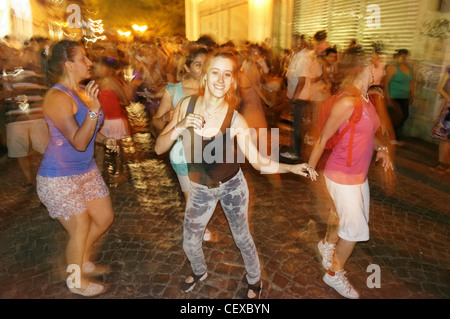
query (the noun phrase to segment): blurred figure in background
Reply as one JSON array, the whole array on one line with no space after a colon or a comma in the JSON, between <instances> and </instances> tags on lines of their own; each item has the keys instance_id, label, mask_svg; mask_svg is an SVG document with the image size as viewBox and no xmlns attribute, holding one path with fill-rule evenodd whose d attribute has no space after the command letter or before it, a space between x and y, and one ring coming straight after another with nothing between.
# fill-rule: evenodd
<instances>
[{"instance_id":1,"label":"blurred figure in background","mask_svg":"<svg viewBox=\"0 0 450 319\"><path fill-rule=\"evenodd\" d=\"M439 116L437 120L432 129L431 137L439 140L439 150L438 165L432 169L438 173L442 174L450 172L450 65L447 65L442 75L438 85L438 92L444 100L444 104Z\"/></svg>"},{"instance_id":2,"label":"blurred figure in background","mask_svg":"<svg viewBox=\"0 0 450 319\"><path fill-rule=\"evenodd\" d=\"M305 144L312 145L314 144L318 137L317 127L318 113L318 108L321 103L331 96L330 87L327 82L327 76L325 72L325 63L323 62L328 43L325 41L327 36L325 31L318 31L313 38L313 50L311 50L310 87L310 102L308 106L309 112L310 113L309 120L311 121L309 133L305 135L304 140Z\"/></svg>"},{"instance_id":3,"label":"blurred figure in background","mask_svg":"<svg viewBox=\"0 0 450 319\"><path fill-rule=\"evenodd\" d=\"M409 107L413 102L415 91L414 72L408 61L409 51L405 49L400 49L394 56L395 62L387 68L385 80L385 92L384 92L388 107L391 114L392 123L393 123L397 140L401 137L403 125L409 116Z\"/></svg>"},{"instance_id":4,"label":"blurred figure in background","mask_svg":"<svg viewBox=\"0 0 450 319\"><path fill-rule=\"evenodd\" d=\"M298 160L300 156L302 140L302 121L310 99L310 78L311 58L304 35L294 35L293 42L293 48L294 54L289 65L286 73L287 83L287 97L294 109L293 120L293 140L291 150L280 153L282 157L292 160Z\"/></svg>"},{"instance_id":5,"label":"blurred figure in background","mask_svg":"<svg viewBox=\"0 0 450 319\"><path fill-rule=\"evenodd\" d=\"M199 92L201 75L208 51L204 47L198 48L193 47L186 57L184 65L185 76L182 81L175 84L169 83L164 92L158 110L152 119L152 125L157 137L167 124L172 120L173 112L180 101L187 96L197 95ZM189 191L189 187L190 183L188 173L186 161L174 163L173 157L176 151L177 158L184 158L184 153L180 138L180 142L175 143L170 153L171 165L176 173L183 193L186 201Z\"/></svg>"},{"instance_id":6,"label":"blurred figure in background","mask_svg":"<svg viewBox=\"0 0 450 319\"><path fill-rule=\"evenodd\" d=\"M102 57L94 66L95 79L99 89L98 99L99 99L104 116L104 120L100 130L101 134L108 138L113 139L120 145L120 142L124 137L131 136L131 130L126 113L125 108L131 100L117 74L120 65L114 58L108 57ZM109 151L104 144L95 143L95 154L98 167L100 172L104 173L106 182L111 185L116 184L126 179L125 164L123 161L123 152L118 153Z\"/></svg>"},{"instance_id":7,"label":"blurred figure in background","mask_svg":"<svg viewBox=\"0 0 450 319\"><path fill-rule=\"evenodd\" d=\"M338 74L337 59L338 53L335 47L328 47L325 51L323 57L318 60L322 63L323 73L323 79L329 88L330 94L333 95L338 91L339 86L337 74Z\"/></svg>"},{"instance_id":8,"label":"blurred figure in background","mask_svg":"<svg viewBox=\"0 0 450 319\"><path fill-rule=\"evenodd\" d=\"M243 61L241 79L242 83L240 87L241 101L239 111L245 118L249 127L256 129L256 136L252 137L254 145L258 145L258 141L259 137L266 141L267 139L267 134L260 135L260 128L268 128L265 112L263 108L263 103L270 107L270 103L266 97L262 88L263 84L263 76L269 74L269 69L263 56L261 48L256 44L251 44L248 49L248 53L247 58Z\"/></svg>"},{"instance_id":9,"label":"blurred figure in background","mask_svg":"<svg viewBox=\"0 0 450 319\"><path fill-rule=\"evenodd\" d=\"M4 90L4 103L6 118L6 139L9 157L17 159L22 172L25 178L24 187L31 187L35 185L35 176L36 172L33 168L33 164L29 155L30 150L33 149L41 155L43 155L49 139L48 127L45 121L42 106L43 97L47 89L41 69L38 48L33 45L26 47L22 55L13 48L9 48L7 55L9 61L7 66L10 71L4 73L2 79Z\"/></svg>"}]
</instances>

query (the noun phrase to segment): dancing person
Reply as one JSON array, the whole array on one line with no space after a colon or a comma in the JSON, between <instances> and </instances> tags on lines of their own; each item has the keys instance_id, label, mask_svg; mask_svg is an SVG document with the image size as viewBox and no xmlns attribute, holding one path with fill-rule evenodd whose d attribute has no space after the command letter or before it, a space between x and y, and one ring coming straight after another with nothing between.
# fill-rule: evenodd
<instances>
[{"instance_id":1,"label":"dancing person","mask_svg":"<svg viewBox=\"0 0 450 319\"><path fill-rule=\"evenodd\" d=\"M4 88L4 100L6 127L6 142L8 153L8 157L16 158L25 180L22 186L27 189L34 189L36 172L29 153L31 149L36 150L40 157L43 155L49 139L49 133L42 109L43 98L47 89L41 69L38 52L30 45L21 57L12 50L6 55L12 58L8 66L10 70L15 69L14 72L4 72L2 79L2 83Z\"/></svg>"},{"instance_id":2,"label":"dancing person","mask_svg":"<svg viewBox=\"0 0 450 319\"><path fill-rule=\"evenodd\" d=\"M450 65L446 67L444 72L438 84L438 92L444 99L444 105L437 120L432 129L431 137L439 140L439 151L438 164L432 169L439 174L443 174L450 171L450 101Z\"/></svg>"},{"instance_id":3,"label":"dancing person","mask_svg":"<svg viewBox=\"0 0 450 319\"><path fill-rule=\"evenodd\" d=\"M118 67L118 63L114 58L108 57L102 57L95 65L94 71L95 75L95 80L99 89L98 97L104 117L103 123L100 129L100 133L106 137L119 141L126 137L131 136L131 130L124 107L130 102L131 97L127 95L126 90L116 74ZM106 175L107 183L111 185L116 184L126 179L126 174L124 171L124 164L121 156L122 152L114 152L112 155L103 144L95 143L95 155L99 171ZM104 170L105 154L110 158L111 162L107 168L106 173Z\"/></svg>"},{"instance_id":4,"label":"dancing person","mask_svg":"<svg viewBox=\"0 0 450 319\"><path fill-rule=\"evenodd\" d=\"M196 48L191 50L186 57L183 69L186 71L186 78L180 82L173 84L168 84L163 94L158 110L152 119L152 126L158 135L170 121L174 111L180 100L187 96L198 94L200 85L200 79L204 63L206 59L208 51L204 48ZM186 162L180 160L176 164L173 158L176 154L178 158L185 158L180 138L180 142L176 143L172 149L170 154L171 164L176 174L186 201L189 191L189 187L190 183L188 175L188 170Z\"/></svg>"},{"instance_id":5,"label":"dancing person","mask_svg":"<svg viewBox=\"0 0 450 319\"><path fill-rule=\"evenodd\" d=\"M368 225L370 196L367 176L374 149L377 150L376 161L381 160L385 172L393 168L386 146L382 145L375 134L381 124L376 112L367 95L368 87L375 81L373 72L374 68L371 58L363 54L348 53L343 59L342 63L344 75L341 87L342 91L338 94L310 156L309 165L315 168L326 147L328 141L344 130L350 128L338 141L328 158L324 171L325 180L328 191L334 203L339 220L339 225L330 232L329 236L318 243L318 247L323 259L322 264L327 271L323 278L324 282L335 289L338 293L347 298L359 298L359 293L354 289L345 276L344 267L357 242L369 240L369 229ZM359 121L352 122L353 115L359 109Z\"/></svg>"},{"instance_id":6,"label":"dancing person","mask_svg":"<svg viewBox=\"0 0 450 319\"><path fill-rule=\"evenodd\" d=\"M306 164L290 165L283 164L270 160L267 165L262 165L260 160L265 159L251 142L248 127L244 118L235 109L239 99L236 93L239 63L235 55L227 51L218 51L211 56L206 63L202 77L200 95L186 98L179 103L170 122L156 139L155 150L158 155L169 150L173 143L182 134L191 185L185 212L184 225L183 247L194 271L182 284L182 291L191 291L197 283L207 278L207 266L202 247L202 238L204 230L214 211L218 201L220 201L230 226L235 242L243 257L248 285L246 298L255 298L260 297L262 286L259 259L253 239L249 229L248 215L249 193L248 186L238 162L234 156L234 140L236 139L239 150L249 159L258 159L258 161L249 161L255 169L272 173L285 173L290 172L315 179L317 173Z\"/></svg>"},{"instance_id":7,"label":"dancing person","mask_svg":"<svg viewBox=\"0 0 450 319\"><path fill-rule=\"evenodd\" d=\"M385 92L384 92L388 107L390 107L393 119L392 120L396 134L398 140L401 135L403 126L409 115L409 107L413 102L415 91L414 72L411 66L408 62L409 51L405 49L400 49L394 56L395 62L386 69L385 84ZM398 115L398 119L395 119L395 113L402 113Z\"/></svg>"},{"instance_id":8,"label":"dancing person","mask_svg":"<svg viewBox=\"0 0 450 319\"><path fill-rule=\"evenodd\" d=\"M252 140L255 145L258 145L259 138L262 138L265 142L267 139L267 134L264 134L264 130L259 130L268 128L265 112L263 107L263 103L268 106L270 106L270 102L266 97L262 89L263 79L264 75L268 74L269 69L263 56L261 47L256 44L252 44L249 46L247 58L242 62L242 73L240 73L240 83L246 83L245 87L241 86L240 89L241 104L240 102L239 112L245 119L249 128L254 128L256 133Z\"/></svg>"},{"instance_id":9,"label":"dancing person","mask_svg":"<svg viewBox=\"0 0 450 319\"><path fill-rule=\"evenodd\" d=\"M62 40L53 47L49 65L49 69L56 79L56 83L46 94L43 105L44 114L49 127L50 139L39 169L37 179L37 190L40 200L47 208L51 217L58 220L69 236L66 248L66 264L80 266L81 274L78 287L67 280L68 289L73 293L85 296L95 296L105 292L105 286L90 279L89 275L105 273L108 269L105 265L97 265L90 261L95 259L94 245L112 224L114 216L108 188L97 168L94 158L94 142L103 143L114 151L118 151L118 146L114 139L109 139L97 132L103 120L97 85L92 80L85 88L79 83L90 78L92 63L86 56L82 44L69 40Z\"/></svg>"}]
</instances>

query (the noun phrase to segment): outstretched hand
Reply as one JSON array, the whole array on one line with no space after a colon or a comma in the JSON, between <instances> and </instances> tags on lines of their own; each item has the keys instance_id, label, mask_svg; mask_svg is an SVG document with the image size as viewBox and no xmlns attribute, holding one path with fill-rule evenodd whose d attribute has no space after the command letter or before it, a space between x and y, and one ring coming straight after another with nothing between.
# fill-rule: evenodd
<instances>
[{"instance_id":1,"label":"outstretched hand","mask_svg":"<svg viewBox=\"0 0 450 319\"><path fill-rule=\"evenodd\" d=\"M385 172L387 172L389 169L394 170L394 167L390 158L387 152L383 151L378 151L376 157L375 161L377 162L378 160L382 159L382 166Z\"/></svg>"},{"instance_id":2,"label":"outstretched hand","mask_svg":"<svg viewBox=\"0 0 450 319\"><path fill-rule=\"evenodd\" d=\"M303 164L298 164L290 166L290 169L292 173L303 176L307 178L309 178L314 181L317 179L318 173L310 166L306 163L301 163Z\"/></svg>"}]
</instances>

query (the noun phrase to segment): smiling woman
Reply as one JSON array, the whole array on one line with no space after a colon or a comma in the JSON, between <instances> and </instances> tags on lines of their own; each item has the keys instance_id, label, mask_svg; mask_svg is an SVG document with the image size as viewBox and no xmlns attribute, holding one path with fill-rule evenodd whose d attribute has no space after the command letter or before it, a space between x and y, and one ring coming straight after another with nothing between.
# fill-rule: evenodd
<instances>
[{"instance_id":1,"label":"smiling woman","mask_svg":"<svg viewBox=\"0 0 450 319\"><path fill-rule=\"evenodd\" d=\"M155 151L160 154L169 150L175 141L182 135L190 182L190 190L187 200L185 214L183 247L194 271L182 284L181 289L186 292L191 291L197 283L207 278L207 266L202 247L202 240L206 227L219 200L227 218L236 244L242 254L247 274L248 288L246 298L256 298L260 296L262 286L259 259L249 227L248 216L249 192L246 180L238 162L234 155L234 142L235 138L240 151L248 158L258 158L261 162L251 162L256 169L273 173L285 173L290 172L315 179L317 173L305 164L291 165L281 164L266 158L259 153L255 145L247 142L251 140L246 121L235 109L239 101L236 91L237 85L237 72L239 65L235 54L230 51L216 51L206 62L201 81L200 95L187 97L180 102L175 110L173 117L156 140ZM202 155L214 148L213 160ZM269 167L263 167L262 162L269 162ZM201 159L197 157L199 148L201 152Z\"/></svg>"}]
</instances>

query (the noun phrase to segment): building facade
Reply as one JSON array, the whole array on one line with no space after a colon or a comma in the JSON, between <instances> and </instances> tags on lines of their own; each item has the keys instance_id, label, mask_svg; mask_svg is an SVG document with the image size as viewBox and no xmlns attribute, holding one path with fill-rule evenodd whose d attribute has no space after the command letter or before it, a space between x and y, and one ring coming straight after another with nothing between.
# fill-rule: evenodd
<instances>
[{"instance_id":1,"label":"building facade","mask_svg":"<svg viewBox=\"0 0 450 319\"><path fill-rule=\"evenodd\" d=\"M405 134L428 140L430 130L444 103L436 91L437 84L445 66L450 65L450 0L283 0L186 0L186 35L189 40L195 40L200 36L206 34L212 35L217 42L223 43L229 40L261 42L268 38L272 40L272 48L279 54L284 48L291 48L292 33L299 33L311 38L318 30L327 30L329 44L336 45L339 51L345 50L353 38L359 44L367 47L375 43L382 47L387 61L391 61L393 53L399 49L408 49L411 53L411 61L416 72L416 93L413 105L410 106L410 118L405 124Z\"/></svg>"}]
</instances>

